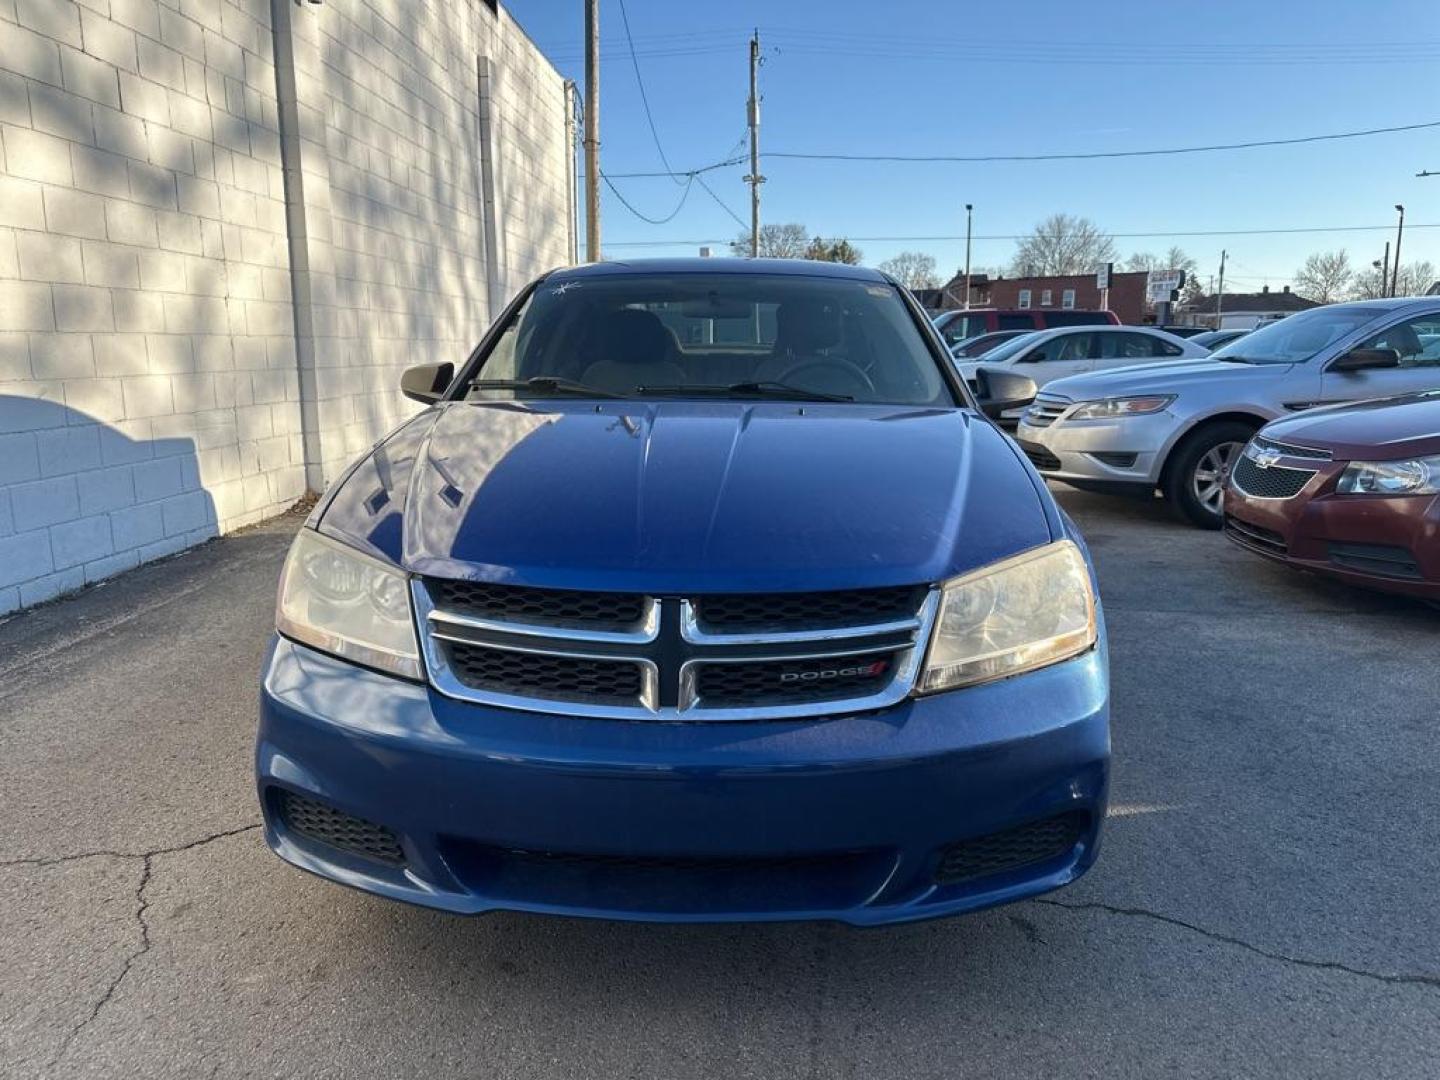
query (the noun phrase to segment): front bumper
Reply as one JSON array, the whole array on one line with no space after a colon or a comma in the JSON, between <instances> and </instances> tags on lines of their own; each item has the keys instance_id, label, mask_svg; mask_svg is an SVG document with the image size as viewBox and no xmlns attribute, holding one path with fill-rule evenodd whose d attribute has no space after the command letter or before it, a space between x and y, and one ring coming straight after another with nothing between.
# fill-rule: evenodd
<instances>
[{"instance_id":1,"label":"front bumper","mask_svg":"<svg viewBox=\"0 0 1440 1080\"><path fill-rule=\"evenodd\" d=\"M1226 536L1243 548L1278 562L1366 588L1440 601L1440 497L1428 495L1401 497L1335 496L1334 483L1345 462L1325 466L1321 476L1293 499L1266 499L1248 495L1231 485L1225 492Z\"/></svg>"},{"instance_id":2,"label":"front bumper","mask_svg":"<svg viewBox=\"0 0 1440 1080\"><path fill-rule=\"evenodd\" d=\"M1067 422L1063 418L1043 427L1035 427L1022 419L1014 434L1023 449L1028 444L1044 453L1027 453L1041 474L1051 479L1082 481L1093 485L1106 484L1118 487L1153 487L1158 484L1166 456L1179 421L1168 409L1157 414L1127 417L1121 420Z\"/></svg>"},{"instance_id":3,"label":"front bumper","mask_svg":"<svg viewBox=\"0 0 1440 1080\"><path fill-rule=\"evenodd\" d=\"M593 720L490 708L447 699L431 689L367 671L283 639L275 639L265 661L256 761L267 843L284 859L325 877L382 895L460 913L504 909L657 921L828 919L871 925L950 914L1023 898L1067 884L1093 863L1105 810L1109 759L1108 681L1102 633L1100 648L1079 658L1007 681L902 703L885 711L808 721L666 723ZM1073 843L1043 859L938 884L937 867L947 845L1061 817L1077 823ZM404 858L387 864L326 844L293 827L282 810L287 791L391 830Z\"/></svg>"}]
</instances>

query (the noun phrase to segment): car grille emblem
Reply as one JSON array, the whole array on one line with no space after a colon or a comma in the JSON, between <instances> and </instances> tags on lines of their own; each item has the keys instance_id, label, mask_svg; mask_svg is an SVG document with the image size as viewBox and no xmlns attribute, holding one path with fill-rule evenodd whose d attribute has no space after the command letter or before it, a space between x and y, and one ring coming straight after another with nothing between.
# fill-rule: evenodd
<instances>
[{"instance_id":1,"label":"car grille emblem","mask_svg":"<svg viewBox=\"0 0 1440 1080\"><path fill-rule=\"evenodd\" d=\"M1272 447L1253 451L1249 456L1255 465L1261 469L1268 469L1277 464L1282 455Z\"/></svg>"}]
</instances>

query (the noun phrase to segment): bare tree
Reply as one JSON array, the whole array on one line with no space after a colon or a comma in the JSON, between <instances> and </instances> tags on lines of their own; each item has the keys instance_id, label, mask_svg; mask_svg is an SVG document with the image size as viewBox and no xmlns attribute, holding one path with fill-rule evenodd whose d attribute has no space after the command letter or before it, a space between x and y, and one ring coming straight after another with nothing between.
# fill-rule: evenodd
<instances>
[{"instance_id":1,"label":"bare tree","mask_svg":"<svg viewBox=\"0 0 1440 1080\"><path fill-rule=\"evenodd\" d=\"M1019 241L1011 266L1012 272L1019 276L1046 276L1087 273L1116 258L1113 241L1093 222L1086 218L1059 213L1050 216L1038 224L1030 235Z\"/></svg>"},{"instance_id":2,"label":"bare tree","mask_svg":"<svg viewBox=\"0 0 1440 1080\"><path fill-rule=\"evenodd\" d=\"M1342 249L1337 251L1314 253L1307 257L1300 269L1295 274L1296 291L1303 296L1321 303L1330 303L1340 299L1349 293L1355 273L1346 251Z\"/></svg>"},{"instance_id":3,"label":"bare tree","mask_svg":"<svg viewBox=\"0 0 1440 1080\"><path fill-rule=\"evenodd\" d=\"M1438 280L1435 265L1426 259L1401 266L1398 273L1397 296L1408 296L1423 295ZM1354 299L1370 299L1388 297L1390 293L1390 279L1384 276L1381 267L1373 265L1355 274L1349 296Z\"/></svg>"},{"instance_id":4,"label":"bare tree","mask_svg":"<svg viewBox=\"0 0 1440 1080\"><path fill-rule=\"evenodd\" d=\"M1435 266L1429 260L1423 260L1402 265L1399 270L1396 296L1423 296L1429 288L1437 282Z\"/></svg>"},{"instance_id":5,"label":"bare tree","mask_svg":"<svg viewBox=\"0 0 1440 1080\"><path fill-rule=\"evenodd\" d=\"M808 231L804 225L796 223L768 224L761 227L759 238L759 257L800 258L805 256L809 241ZM730 245L732 255L743 257L749 256L751 236L748 231L739 235Z\"/></svg>"},{"instance_id":6,"label":"bare tree","mask_svg":"<svg viewBox=\"0 0 1440 1080\"><path fill-rule=\"evenodd\" d=\"M905 251L879 264L878 269L888 274L907 287L913 289L933 288L939 285L936 261L933 256L919 252Z\"/></svg>"}]
</instances>

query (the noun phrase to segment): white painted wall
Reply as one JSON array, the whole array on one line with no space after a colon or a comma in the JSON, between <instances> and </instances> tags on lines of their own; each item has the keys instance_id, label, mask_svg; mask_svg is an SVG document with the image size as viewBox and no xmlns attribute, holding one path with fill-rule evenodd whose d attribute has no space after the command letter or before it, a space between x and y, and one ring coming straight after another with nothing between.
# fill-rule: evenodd
<instances>
[{"instance_id":1,"label":"white painted wall","mask_svg":"<svg viewBox=\"0 0 1440 1080\"><path fill-rule=\"evenodd\" d=\"M347 462L411 411L395 389L403 366L438 358L463 358L503 299L539 270L566 261L568 217L563 81L506 15L481 0L328 0L321 6L269 0L0 0L0 613L34 603L269 515L334 479ZM481 57L493 70L494 250L486 250L479 118Z\"/></svg>"}]
</instances>

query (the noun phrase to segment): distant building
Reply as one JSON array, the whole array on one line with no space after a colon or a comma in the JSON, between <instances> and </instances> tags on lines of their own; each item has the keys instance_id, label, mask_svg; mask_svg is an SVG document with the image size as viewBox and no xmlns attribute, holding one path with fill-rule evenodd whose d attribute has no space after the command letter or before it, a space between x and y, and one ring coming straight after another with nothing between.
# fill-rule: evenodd
<instances>
[{"instance_id":1,"label":"distant building","mask_svg":"<svg viewBox=\"0 0 1440 1080\"><path fill-rule=\"evenodd\" d=\"M1200 325L1215 328L1250 329L1266 322L1271 322L1297 312L1321 306L1318 302L1293 293L1287 284L1281 291L1271 291L1267 286L1257 293L1224 293L1220 299L1218 324L1216 316L1216 299L1214 295L1202 296L1182 309L1178 320L1189 325Z\"/></svg>"},{"instance_id":2,"label":"distant building","mask_svg":"<svg viewBox=\"0 0 1440 1080\"><path fill-rule=\"evenodd\" d=\"M1096 273L1075 275L1015 277L972 275L970 306L1009 309L1077 310L1102 310L1101 293L1096 284ZM1108 309L1114 312L1123 324L1142 324L1146 319L1145 289L1147 276L1146 272L1122 272L1113 274L1108 297ZM952 278L942 289L942 310L963 307L964 274Z\"/></svg>"}]
</instances>

